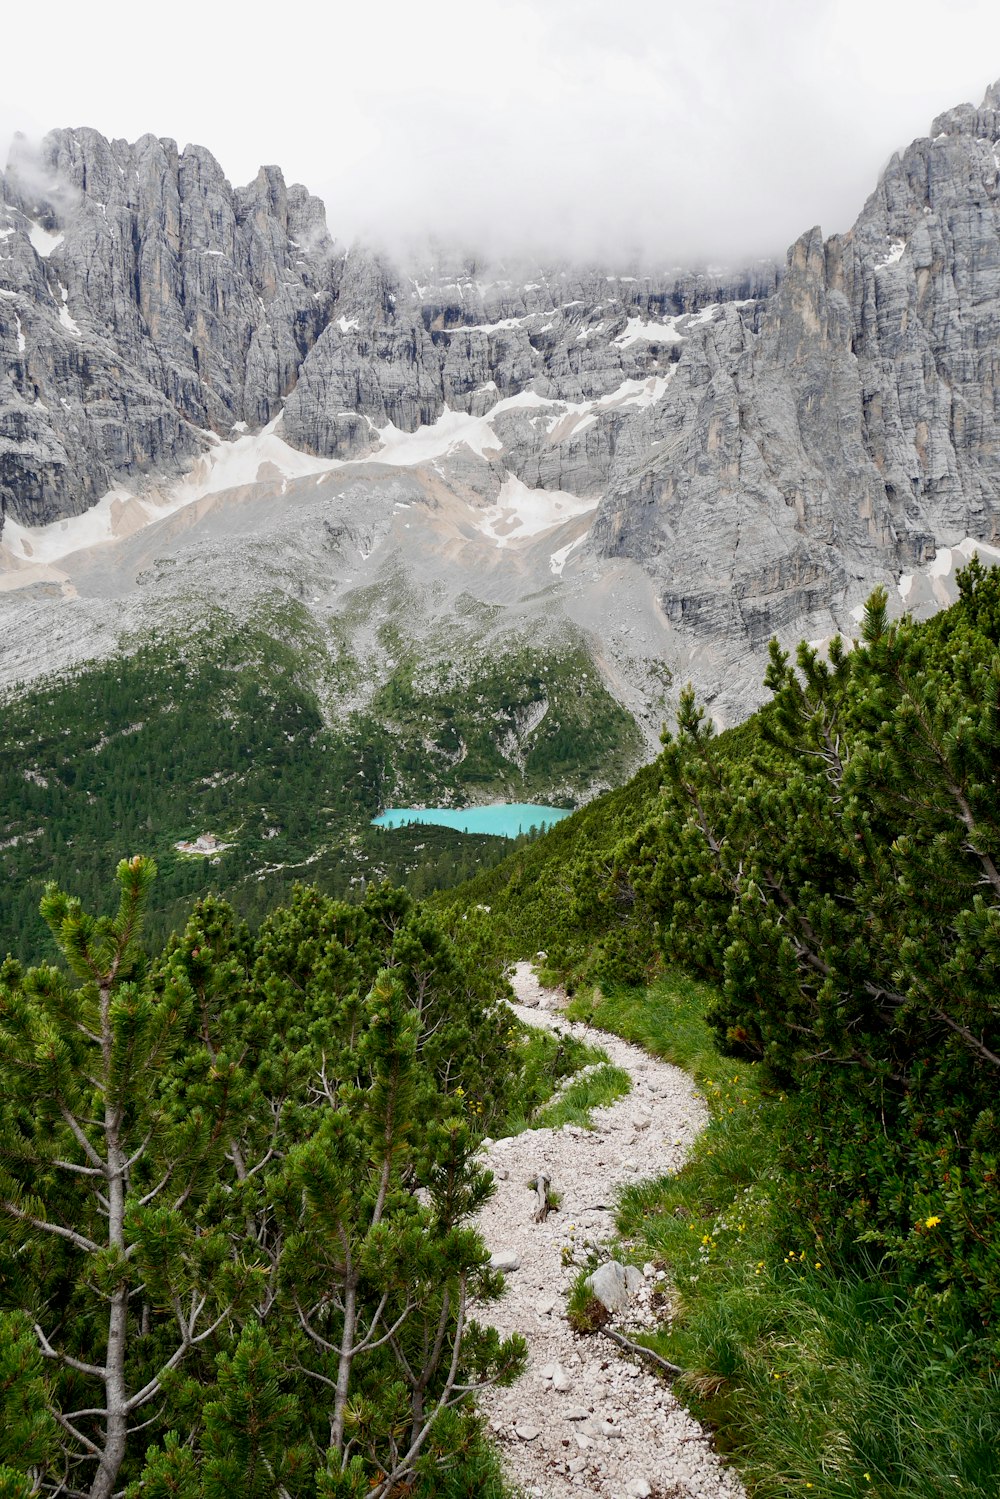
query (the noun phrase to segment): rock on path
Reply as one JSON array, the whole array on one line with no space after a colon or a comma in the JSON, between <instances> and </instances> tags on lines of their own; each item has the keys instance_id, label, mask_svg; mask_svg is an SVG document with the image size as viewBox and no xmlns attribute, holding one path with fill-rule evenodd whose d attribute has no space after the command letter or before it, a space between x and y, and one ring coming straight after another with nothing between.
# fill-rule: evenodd
<instances>
[{"instance_id":1,"label":"rock on path","mask_svg":"<svg viewBox=\"0 0 1000 1499\"><path fill-rule=\"evenodd\" d=\"M593 1131L539 1129L489 1144L488 1160L497 1177L497 1193L477 1220L490 1251L515 1257L519 1267L508 1273L504 1300L489 1309L489 1319L505 1335L520 1331L530 1347L527 1371L513 1388L486 1392L481 1402L514 1482L541 1499L639 1499L645 1495L701 1499L743 1499L739 1479L720 1464L704 1432L648 1367L622 1357L608 1339L575 1335L564 1318L565 1296L579 1268L563 1264L563 1247L607 1239L614 1231L612 1205L617 1187L677 1169L708 1115L687 1074L616 1038L566 1021L554 1008L559 996L542 989L527 963L518 964L511 979L520 1003L513 1008L523 1021L598 1041L614 1063L630 1072L633 1092L613 1105L593 1112ZM560 1211L535 1224L533 1179L541 1169L561 1196ZM655 1273L647 1266L646 1282L628 1315L635 1326L651 1320L650 1297Z\"/></svg>"}]
</instances>

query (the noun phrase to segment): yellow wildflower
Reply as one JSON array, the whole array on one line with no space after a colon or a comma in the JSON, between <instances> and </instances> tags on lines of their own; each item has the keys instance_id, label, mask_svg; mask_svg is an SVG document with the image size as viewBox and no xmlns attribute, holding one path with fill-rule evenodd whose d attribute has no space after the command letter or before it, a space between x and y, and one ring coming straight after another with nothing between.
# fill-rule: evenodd
<instances>
[{"instance_id":1,"label":"yellow wildflower","mask_svg":"<svg viewBox=\"0 0 1000 1499\"><path fill-rule=\"evenodd\" d=\"M929 1215L924 1221L925 1227L930 1228L936 1227L941 1222L941 1218L937 1215Z\"/></svg>"}]
</instances>

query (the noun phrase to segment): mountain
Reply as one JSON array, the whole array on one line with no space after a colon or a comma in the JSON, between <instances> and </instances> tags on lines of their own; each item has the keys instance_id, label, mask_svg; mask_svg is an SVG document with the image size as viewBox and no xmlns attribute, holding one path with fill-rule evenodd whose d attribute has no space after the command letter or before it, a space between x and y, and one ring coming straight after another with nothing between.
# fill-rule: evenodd
<instances>
[{"instance_id":1,"label":"mountain","mask_svg":"<svg viewBox=\"0 0 1000 1499\"><path fill-rule=\"evenodd\" d=\"M1000 421L996 353L1000 323L1000 85L976 108L961 105L890 162L851 231L825 240L816 228L791 247L784 268L759 263L742 272L501 264L436 248L410 267L362 246L338 247L318 200L267 166L248 187L233 189L208 151L146 136L132 146L85 130L55 130L37 148L17 140L0 187L0 624L8 644L0 671L8 682L123 648L144 628L178 625L209 602L239 618L266 614L271 599L295 599L358 664L356 693L330 702L331 713L370 697L387 678L385 632L417 658L461 662L472 610L487 654L507 635L579 644L653 744L676 682L692 676L724 723L759 701L759 656L772 632L787 640L853 630L861 602L877 582L920 611L951 598L954 561L996 540L1000 500Z\"/></svg>"},{"instance_id":2,"label":"mountain","mask_svg":"<svg viewBox=\"0 0 1000 1499\"><path fill-rule=\"evenodd\" d=\"M670 387L644 415L633 454L613 466L591 538L601 555L633 557L652 573L668 619L692 631L760 645L777 629L808 630L830 609L839 627L851 627L845 614L876 581L894 581L967 537L995 542L1000 518L1000 191L1000 85L994 85L978 110L966 104L935 119L930 135L893 157L850 232L824 240L816 228L791 247L779 289L767 300L720 308L699 337L686 344Z\"/></svg>"}]
</instances>

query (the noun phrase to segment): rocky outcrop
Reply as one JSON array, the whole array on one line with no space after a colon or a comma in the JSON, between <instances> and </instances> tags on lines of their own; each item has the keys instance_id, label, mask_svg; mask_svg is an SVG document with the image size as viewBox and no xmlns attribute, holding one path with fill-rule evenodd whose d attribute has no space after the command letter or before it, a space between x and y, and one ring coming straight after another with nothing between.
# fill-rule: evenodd
<instances>
[{"instance_id":1,"label":"rocky outcrop","mask_svg":"<svg viewBox=\"0 0 1000 1499\"><path fill-rule=\"evenodd\" d=\"M690 317L716 301L766 296L776 286L776 268L764 263L738 274L611 275L577 269L431 264L405 276L379 256L360 251L351 253L343 263L336 312L306 363L285 411L283 430L293 444L326 457L347 457L378 449L377 429L389 424L405 432L435 421L445 408L481 415L501 400L530 388L543 397L578 404L611 393L627 381L665 374L677 358ZM541 445L523 433L533 457L517 448L513 468L521 478L550 487L566 487L567 474L541 460ZM592 441L570 460L569 472L586 493L604 481L610 451Z\"/></svg>"},{"instance_id":2,"label":"rocky outcrop","mask_svg":"<svg viewBox=\"0 0 1000 1499\"><path fill-rule=\"evenodd\" d=\"M633 557L654 574L668 618L701 634L721 634L759 646L773 632L857 603L871 585L931 558L937 545L967 536L993 541L1000 523L1000 86L994 86L978 110L967 104L935 120L931 134L893 158L850 233L824 240L817 228L793 245L780 286L766 302L720 309L685 345L671 383L658 403L634 419L616 452L591 542L602 555Z\"/></svg>"},{"instance_id":3,"label":"rocky outcrop","mask_svg":"<svg viewBox=\"0 0 1000 1499\"><path fill-rule=\"evenodd\" d=\"M277 167L263 167L253 183L235 193L208 151L146 136L132 146L83 129L48 134L38 151L17 140L0 190L0 510L29 525L84 511L121 476L172 466L201 447L203 428L226 434L238 422L261 426L277 415L305 357L325 323L333 300L336 262L321 203L299 186L287 187Z\"/></svg>"},{"instance_id":4,"label":"rocky outcrop","mask_svg":"<svg viewBox=\"0 0 1000 1499\"><path fill-rule=\"evenodd\" d=\"M83 511L116 482L177 467L203 447L206 431L225 436L240 422L255 430L281 415L283 437L306 452L340 458L379 450L379 427L412 431L450 409L479 414L528 388L572 403L669 369L682 345L685 321L719 298L764 296L775 288L776 269L764 263L736 276L667 272L661 277L481 265L439 257L407 275L370 250L337 251L327 229L323 205L300 186L287 187L278 167L263 167L249 186L233 190L209 151L147 136L132 145L81 129L53 131L37 149L17 139L0 187L0 512L31 526ZM603 413L585 441L549 443L548 433L512 420L512 470L541 485L596 492L609 470L619 418Z\"/></svg>"}]
</instances>

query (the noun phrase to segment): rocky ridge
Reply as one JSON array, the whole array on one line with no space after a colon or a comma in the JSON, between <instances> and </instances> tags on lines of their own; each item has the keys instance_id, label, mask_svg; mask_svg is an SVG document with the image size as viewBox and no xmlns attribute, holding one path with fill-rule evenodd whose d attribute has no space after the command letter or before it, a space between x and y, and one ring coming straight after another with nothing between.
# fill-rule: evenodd
<instances>
[{"instance_id":1,"label":"rocky ridge","mask_svg":"<svg viewBox=\"0 0 1000 1499\"><path fill-rule=\"evenodd\" d=\"M298 185L287 189L279 170L264 167L251 185L234 192L209 152L146 135L133 146L82 128L49 133L37 152L16 139L0 192L0 510L29 526L81 513L124 476L178 466L205 448L204 430L229 432L239 422L257 429L276 416L332 306L334 260L322 204Z\"/></svg>"},{"instance_id":2,"label":"rocky ridge","mask_svg":"<svg viewBox=\"0 0 1000 1499\"><path fill-rule=\"evenodd\" d=\"M897 607L937 608L945 575L970 537L987 546L1000 530L1000 85L979 106L961 105L891 161L851 231L825 240L816 228L790 248L786 265L729 273L490 265L435 249L407 269L364 247L339 248L327 230L322 204L269 166L246 188L232 189L208 151L146 136L133 146L85 130L55 131L35 151L18 142L0 186L0 577L22 660L30 657L40 602L53 616L97 593L146 618L171 578L257 597L275 587L337 615L360 580L406 573L424 598L453 600L469 589L488 606L567 618L589 634L608 684L652 725L663 709L651 662L698 686L725 722L759 702L759 659L768 639L850 633L873 585L901 583ZM299 531L309 472L323 488L322 549ZM105 518L77 537L65 517ZM159 488L172 518L143 502ZM120 541L146 526L149 544Z\"/></svg>"},{"instance_id":3,"label":"rocky ridge","mask_svg":"<svg viewBox=\"0 0 1000 1499\"><path fill-rule=\"evenodd\" d=\"M733 278L717 274L609 275L599 271L491 267L445 255L406 274L373 250L335 246L320 201L267 165L248 187L233 189L208 150L146 135L133 145L84 129L51 131L36 149L18 137L0 185L0 511L28 526L80 513L117 483L178 467L205 449L207 433L228 437L243 424L256 431L281 415L283 436L297 449L326 458L347 458L378 450L387 424L405 433L435 422L446 408L480 416L504 398L528 390L570 402L605 396L627 381L667 372L683 342L686 319L722 297L765 295L775 287L775 267L763 264ZM594 434L552 459L528 423L507 422L515 446L526 448L518 476L558 489L570 478L589 494L600 486L610 461L618 420L610 415Z\"/></svg>"},{"instance_id":4,"label":"rocky ridge","mask_svg":"<svg viewBox=\"0 0 1000 1499\"><path fill-rule=\"evenodd\" d=\"M616 453L591 543L604 556L632 556L654 575L668 619L696 633L739 639L756 648L785 626L805 630L832 607L839 626L875 582L892 581L965 537L995 541L1000 518L1000 87L992 86L979 109L966 104L937 118L929 135L893 157L851 231L825 240L815 228L792 245L779 286L767 300L720 307L683 350L671 385L630 430L630 444Z\"/></svg>"}]
</instances>

